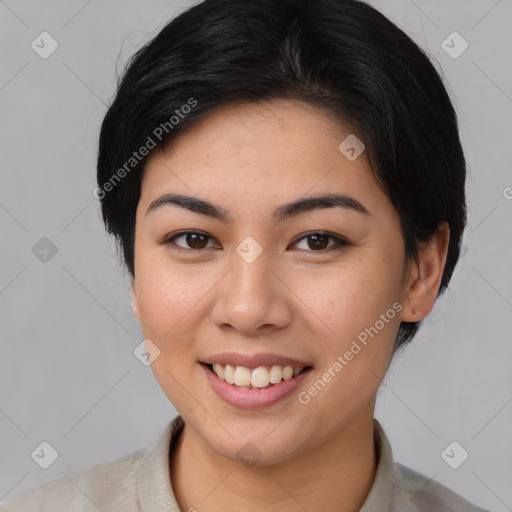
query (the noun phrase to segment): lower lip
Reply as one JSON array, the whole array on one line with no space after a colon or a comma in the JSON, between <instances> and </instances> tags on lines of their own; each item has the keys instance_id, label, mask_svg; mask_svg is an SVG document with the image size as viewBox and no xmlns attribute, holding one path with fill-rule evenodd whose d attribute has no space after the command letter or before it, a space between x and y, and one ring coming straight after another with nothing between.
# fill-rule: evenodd
<instances>
[{"instance_id":1,"label":"lower lip","mask_svg":"<svg viewBox=\"0 0 512 512\"><path fill-rule=\"evenodd\" d=\"M227 403L236 407L248 409L254 409L272 405L283 399L294 391L309 374L312 369L311 367L294 378L287 380L283 380L279 383L265 388L254 388L250 389L230 384L221 379L204 364L200 364L206 376L217 395Z\"/></svg>"}]
</instances>

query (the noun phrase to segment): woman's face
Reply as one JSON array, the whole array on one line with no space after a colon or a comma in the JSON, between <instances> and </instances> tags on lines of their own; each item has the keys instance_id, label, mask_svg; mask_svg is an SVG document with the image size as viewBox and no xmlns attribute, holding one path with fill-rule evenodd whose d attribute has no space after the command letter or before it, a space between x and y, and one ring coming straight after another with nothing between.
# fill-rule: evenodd
<instances>
[{"instance_id":1,"label":"woman's face","mask_svg":"<svg viewBox=\"0 0 512 512\"><path fill-rule=\"evenodd\" d=\"M233 460L252 455L262 464L288 460L313 450L355 425L371 421L377 388L390 363L408 286L403 277L405 258L398 214L372 177L363 154L354 160L351 150L344 153L337 147L350 133L304 103L285 100L223 107L177 138L164 155L155 153L146 165L136 217L135 268L132 296L148 350L155 358L151 367L163 391L204 446ZM273 366L310 367L302 375L265 388L244 388L222 382L203 363L223 362L246 367L236 370L239 379L251 378L254 367L267 367L256 372L261 387L271 375L282 375ZM167 194L186 196L214 205L200 212L168 202L147 211L152 202ZM322 202L288 211L286 205L329 194L351 198L345 206L326 207ZM227 219L213 215L213 208L218 208ZM235 355L251 356L251 360L234 360Z\"/></svg>"}]
</instances>

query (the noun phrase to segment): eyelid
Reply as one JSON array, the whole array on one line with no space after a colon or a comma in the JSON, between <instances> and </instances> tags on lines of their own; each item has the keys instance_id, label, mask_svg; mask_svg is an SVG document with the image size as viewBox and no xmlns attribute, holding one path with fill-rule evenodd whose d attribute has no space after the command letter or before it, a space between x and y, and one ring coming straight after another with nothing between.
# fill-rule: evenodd
<instances>
[{"instance_id":1,"label":"eyelid","mask_svg":"<svg viewBox=\"0 0 512 512\"><path fill-rule=\"evenodd\" d=\"M173 244L176 245L176 250L183 252L194 253L200 252L204 252L206 249L198 249L186 248L179 246L172 241L176 239L189 234L196 234L201 235L211 240L216 240L212 236L206 233L199 230L184 230L167 236L162 239L159 243L163 245L169 245Z\"/></svg>"},{"instance_id":2,"label":"eyelid","mask_svg":"<svg viewBox=\"0 0 512 512\"><path fill-rule=\"evenodd\" d=\"M313 230L299 236L291 245L295 245L301 241L313 235L323 235L335 241L334 245L328 248L316 251L312 250L307 250L304 252L313 253L318 253L320 254L330 252L328 251L339 249L346 246L353 245L350 241L344 237L340 235L336 235L326 231L320 230Z\"/></svg>"},{"instance_id":3,"label":"eyelid","mask_svg":"<svg viewBox=\"0 0 512 512\"><path fill-rule=\"evenodd\" d=\"M305 250L303 252L324 254L334 250L340 249L347 246L354 245L349 240L342 236L333 234L323 230L313 230L300 235L299 235L291 245L295 245L310 236L315 235L324 235L335 241L334 245L330 247L316 251L314 250ZM209 248L197 249L189 249L179 246L172 241L176 239L189 234L197 234L202 235L211 240L216 241L214 237L205 232L198 230L183 230L165 237L159 244L166 245L174 244L175 246L174 250L181 252L192 253L206 252L204 251Z\"/></svg>"}]
</instances>

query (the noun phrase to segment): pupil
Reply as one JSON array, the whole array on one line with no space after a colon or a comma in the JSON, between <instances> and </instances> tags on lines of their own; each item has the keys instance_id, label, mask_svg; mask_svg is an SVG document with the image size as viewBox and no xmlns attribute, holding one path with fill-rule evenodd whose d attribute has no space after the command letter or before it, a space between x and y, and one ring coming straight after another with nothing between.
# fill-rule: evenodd
<instances>
[{"instance_id":1,"label":"pupil","mask_svg":"<svg viewBox=\"0 0 512 512\"><path fill-rule=\"evenodd\" d=\"M204 242L205 236L200 234L194 233L195 234L191 234L187 235L187 242L189 246L195 249L199 249L204 247L205 243L201 244L200 240L198 243L198 238L203 238L203 242ZM194 239L193 237L198 237Z\"/></svg>"},{"instance_id":2,"label":"pupil","mask_svg":"<svg viewBox=\"0 0 512 512\"><path fill-rule=\"evenodd\" d=\"M310 248L324 249L328 244L328 237L329 236L321 234L323 235L311 235L310 234L309 239L315 241L313 242L314 248L311 243L309 244ZM318 241L320 240L318 239L322 239L323 243Z\"/></svg>"}]
</instances>

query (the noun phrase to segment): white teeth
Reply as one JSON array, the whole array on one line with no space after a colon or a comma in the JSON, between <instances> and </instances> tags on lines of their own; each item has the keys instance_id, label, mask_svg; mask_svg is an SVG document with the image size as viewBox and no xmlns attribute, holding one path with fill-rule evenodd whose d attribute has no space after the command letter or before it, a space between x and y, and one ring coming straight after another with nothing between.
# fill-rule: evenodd
<instances>
[{"instance_id":1,"label":"white teeth","mask_svg":"<svg viewBox=\"0 0 512 512\"><path fill-rule=\"evenodd\" d=\"M275 365L271 367L270 374L270 382L274 384L279 383L282 379L282 367L279 365Z\"/></svg>"},{"instance_id":2,"label":"white teeth","mask_svg":"<svg viewBox=\"0 0 512 512\"><path fill-rule=\"evenodd\" d=\"M225 367L224 374L224 379L227 383L232 384L234 383L235 369L236 368L230 365L226 365Z\"/></svg>"},{"instance_id":3,"label":"white teeth","mask_svg":"<svg viewBox=\"0 0 512 512\"><path fill-rule=\"evenodd\" d=\"M270 375L268 370L264 367L259 367L252 370L250 382L253 387L262 388L268 386L270 381Z\"/></svg>"},{"instance_id":4,"label":"white teeth","mask_svg":"<svg viewBox=\"0 0 512 512\"><path fill-rule=\"evenodd\" d=\"M242 387L254 388L265 388L272 384L276 384L283 380L289 380L293 377L296 377L304 368L294 368L290 366L273 365L269 367L261 366L251 370L248 367L227 365L217 363L213 365L213 370L221 380L223 380L230 384Z\"/></svg>"},{"instance_id":5,"label":"white teeth","mask_svg":"<svg viewBox=\"0 0 512 512\"><path fill-rule=\"evenodd\" d=\"M293 368L290 366L285 366L283 370L283 378L284 380L288 380L292 378L293 374Z\"/></svg>"},{"instance_id":6,"label":"white teeth","mask_svg":"<svg viewBox=\"0 0 512 512\"><path fill-rule=\"evenodd\" d=\"M252 383L251 382L251 372L248 368L242 367L237 366L235 370L234 377L234 383L238 386L247 386Z\"/></svg>"},{"instance_id":7,"label":"white teeth","mask_svg":"<svg viewBox=\"0 0 512 512\"><path fill-rule=\"evenodd\" d=\"M220 364L216 363L217 364L213 364L213 369L216 374L222 379L224 379L225 375L225 373L224 366Z\"/></svg>"}]
</instances>

